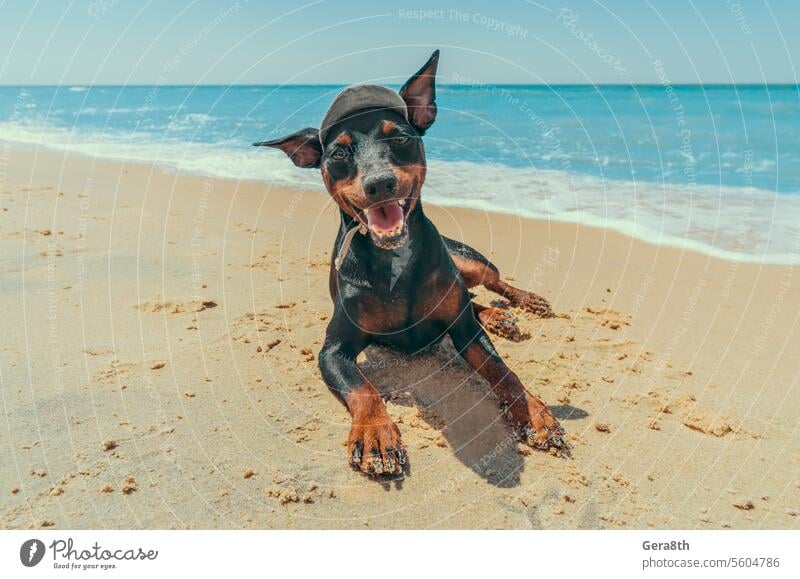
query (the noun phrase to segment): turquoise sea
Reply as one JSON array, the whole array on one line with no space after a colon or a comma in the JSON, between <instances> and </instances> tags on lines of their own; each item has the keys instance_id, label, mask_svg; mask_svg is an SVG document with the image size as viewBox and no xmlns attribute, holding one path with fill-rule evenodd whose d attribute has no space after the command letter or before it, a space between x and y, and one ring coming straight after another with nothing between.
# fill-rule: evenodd
<instances>
[{"instance_id":1,"label":"turquoise sea","mask_svg":"<svg viewBox=\"0 0 800 579\"><path fill-rule=\"evenodd\" d=\"M795 85L699 86L623 85L606 86L440 85L437 90L438 120L425 137L429 168L424 198L439 203L605 226L654 243L683 247L738 260L771 263L800 263L800 89ZM8 146L57 148L105 158L158 163L172 171L321 189L318 173L296 169L280 152L250 147L252 142L318 124L329 102L342 87L334 86L120 86L0 87L0 139Z\"/></svg>"}]
</instances>

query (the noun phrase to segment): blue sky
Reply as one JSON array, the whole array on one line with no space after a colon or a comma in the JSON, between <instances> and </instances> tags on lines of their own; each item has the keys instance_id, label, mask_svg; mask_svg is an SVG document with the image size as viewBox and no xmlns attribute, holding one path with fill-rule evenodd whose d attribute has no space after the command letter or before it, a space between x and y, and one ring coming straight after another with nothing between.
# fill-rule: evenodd
<instances>
[{"instance_id":1,"label":"blue sky","mask_svg":"<svg viewBox=\"0 0 800 579\"><path fill-rule=\"evenodd\" d=\"M694 0L594 1L588 0L399 2L326 0L308 1L204 0L188 1L82 0L0 1L0 84L171 84L284 83L339 84L360 81L400 82L418 67L434 48L442 48L441 82L534 83L652 83L667 80L672 83L729 83L798 82L793 55L800 58L800 37L794 29L800 24L800 7L796 0Z\"/></svg>"}]
</instances>

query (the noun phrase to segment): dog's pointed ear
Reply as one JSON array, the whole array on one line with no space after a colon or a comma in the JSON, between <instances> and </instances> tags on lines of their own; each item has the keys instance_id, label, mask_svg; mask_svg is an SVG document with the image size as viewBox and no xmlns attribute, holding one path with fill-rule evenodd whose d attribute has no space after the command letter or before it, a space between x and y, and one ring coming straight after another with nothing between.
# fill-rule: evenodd
<instances>
[{"instance_id":1,"label":"dog's pointed ear","mask_svg":"<svg viewBox=\"0 0 800 579\"><path fill-rule=\"evenodd\" d=\"M298 167L307 168L319 168L322 154L322 147L319 138L319 130L309 127L278 139L253 143L254 146L265 146L281 149Z\"/></svg>"},{"instance_id":2,"label":"dog's pointed ear","mask_svg":"<svg viewBox=\"0 0 800 579\"><path fill-rule=\"evenodd\" d=\"M405 101L408 111L409 121L421 135L432 125L436 117L437 111L435 100L435 79L439 57L438 48L431 56L425 65L403 85L399 92L401 98Z\"/></svg>"}]
</instances>

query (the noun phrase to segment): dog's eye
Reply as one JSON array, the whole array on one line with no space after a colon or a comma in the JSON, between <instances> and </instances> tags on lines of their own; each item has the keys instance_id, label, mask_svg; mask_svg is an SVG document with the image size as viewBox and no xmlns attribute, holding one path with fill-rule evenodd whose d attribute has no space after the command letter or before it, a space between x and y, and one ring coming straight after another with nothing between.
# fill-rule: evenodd
<instances>
[{"instance_id":1,"label":"dog's eye","mask_svg":"<svg viewBox=\"0 0 800 579\"><path fill-rule=\"evenodd\" d=\"M342 147L338 147L332 152L331 157L333 159L338 161L343 160L346 158L347 154L346 150Z\"/></svg>"},{"instance_id":2,"label":"dog's eye","mask_svg":"<svg viewBox=\"0 0 800 579\"><path fill-rule=\"evenodd\" d=\"M402 145L406 144L410 141L410 137L403 135L402 135L395 138L394 141L397 144Z\"/></svg>"}]
</instances>

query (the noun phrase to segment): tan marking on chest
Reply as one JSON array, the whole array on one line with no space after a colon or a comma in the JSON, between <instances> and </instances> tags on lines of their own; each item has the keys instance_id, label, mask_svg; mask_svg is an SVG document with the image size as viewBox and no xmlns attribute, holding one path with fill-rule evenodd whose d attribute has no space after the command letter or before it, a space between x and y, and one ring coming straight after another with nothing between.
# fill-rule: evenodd
<instances>
[{"instance_id":1,"label":"tan marking on chest","mask_svg":"<svg viewBox=\"0 0 800 579\"><path fill-rule=\"evenodd\" d=\"M395 303L385 303L374 298L365 298L358 308L356 322L363 331L374 334L382 334L401 331L407 329L408 324L408 306L406 302L399 300Z\"/></svg>"},{"instance_id":2,"label":"tan marking on chest","mask_svg":"<svg viewBox=\"0 0 800 579\"><path fill-rule=\"evenodd\" d=\"M455 282L445 285L432 284L432 287L421 289L420 294L422 297L415 305L413 314L415 319L422 320L430 319L440 321L454 321L461 311L461 300L462 292L460 284Z\"/></svg>"}]
</instances>

